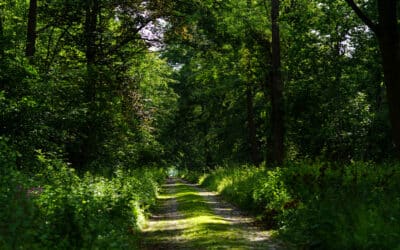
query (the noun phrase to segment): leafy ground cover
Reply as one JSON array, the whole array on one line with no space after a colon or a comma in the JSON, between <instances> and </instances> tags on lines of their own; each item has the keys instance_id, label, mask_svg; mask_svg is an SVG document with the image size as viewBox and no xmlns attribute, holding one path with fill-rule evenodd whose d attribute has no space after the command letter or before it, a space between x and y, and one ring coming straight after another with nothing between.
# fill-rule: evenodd
<instances>
[{"instance_id":1,"label":"leafy ground cover","mask_svg":"<svg viewBox=\"0 0 400 250\"><path fill-rule=\"evenodd\" d=\"M0 197L0 249L136 249L138 244L137 233L145 219L145 214L149 207L155 203L158 185L164 178L164 171L154 168L129 170L125 169L116 169L110 176L106 177L90 173L79 174L72 168L60 161L47 159L42 156L41 161L43 165L40 171L31 175L13 168L5 158L0 159L2 167L0 181L1 192Z\"/></svg>"},{"instance_id":2,"label":"leafy ground cover","mask_svg":"<svg viewBox=\"0 0 400 250\"><path fill-rule=\"evenodd\" d=\"M398 180L400 176L397 165L378 165L366 163L354 163L344 166L338 166L326 163L304 163L289 164L282 168L269 169L265 167L256 168L251 166L217 168L206 174L191 172L185 175L189 179L198 181L203 186L216 191L226 198L240 207L255 214L266 225L278 229L282 238L295 244L296 248L343 249L398 249L400 245L400 188Z\"/></svg>"}]
</instances>

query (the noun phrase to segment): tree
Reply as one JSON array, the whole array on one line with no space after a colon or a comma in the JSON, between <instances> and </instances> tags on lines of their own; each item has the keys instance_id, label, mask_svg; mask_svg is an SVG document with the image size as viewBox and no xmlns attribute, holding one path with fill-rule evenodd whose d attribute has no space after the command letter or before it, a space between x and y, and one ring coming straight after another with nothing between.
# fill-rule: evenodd
<instances>
[{"instance_id":1,"label":"tree","mask_svg":"<svg viewBox=\"0 0 400 250\"><path fill-rule=\"evenodd\" d=\"M99 110L97 109L96 96L98 81L98 74L96 66L97 46L97 40L99 37L97 23L100 8L98 0L90 0L86 2L84 33L85 41L85 51L87 75L85 92L86 100L89 104L88 119L86 127L86 139L83 144L81 157L83 165L88 163L89 161L94 159L97 152L98 144L98 126L100 125L97 118Z\"/></svg>"},{"instance_id":2,"label":"tree","mask_svg":"<svg viewBox=\"0 0 400 250\"><path fill-rule=\"evenodd\" d=\"M252 87L250 83L249 82L246 86L246 100L247 116L247 120L248 138L251 149L251 160L254 165L258 166L261 160L261 158L259 150L259 143L256 136L257 136L257 129L255 121L254 106L254 92Z\"/></svg>"},{"instance_id":3,"label":"tree","mask_svg":"<svg viewBox=\"0 0 400 250\"><path fill-rule=\"evenodd\" d=\"M28 16L27 31L26 46L25 55L31 60L35 53L36 40L36 36L37 16L37 0L30 0Z\"/></svg>"},{"instance_id":4,"label":"tree","mask_svg":"<svg viewBox=\"0 0 400 250\"><path fill-rule=\"evenodd\" d=\"M382 64L384 75L384 80L386 87L386 92L388 101L390 122L391 122L393 142L396 150L397 155L400 159L400 70L397 69L400 64L400 35L397 12L398 8L398 0L377 0L378 8L377 7L378 16L378 22L376 23L365 14L353 0L345 0L348 4L365 24L374 32L378 41L381 54Z\"/></svg>"},{"instance_id":5,"label":"tree","mask_svg":"<svg viewBox=\"0 0 400 250\"><path fill-rule=\"evenodd\" d=\"M272 131L271 140L272 138L271 147L272 147L271 154L271 160L278 165L282 165L284 158L284 110L283 87L283 83L281 73L280 39L279 22L278 23L279 15L279 0L272 0L271 11L272 32L271 53L272 57L271 92L271 103L272 107L271 116L271 123Z\"/></svg>"},{"instance_id":6,"label":"tree","mask_svg":"<svg viewBox=\"0 0 400 250\"><path fill-rule=\"evenodd\" d=\"M138 161L144 163L158 161L166 143L161 142L162 131L171 118L167 118L167 109L174 106L174 95L169 85L171 68L160 58L158 53L148 51L149 46L139 31L164 14L159 1L115 1L105 0L71 1L58 0L41 2L36 0L28 1L18 0L0 2L1 28L0 49L6 56L1 58L0 67L1 103L0 108L2 113L0 135L9 138L16 150L23 152L18 158L21 168L33 168L38 150L54 155L80 169L104 167L119 165L136 166ZM148 29L157 28L157 23L153 23ZM146 82L146 93L144 93L142 82ZM25 62L24 57L29 57L29 65ZM142 65L152 65L145 69ZM161 102L161 96L166 97Z\"/></svg>"},{"instance_id":7,"label":"tree","mask_svg":"<svg viewBox=\"0 0 400 250\"><path fill-rule=\"evenodd\" d=\"M3 59L4 55L4 35L3 18L4 18L3 15L3 11L1 6L0 8L0 58Z\"/></svg>"}]
</instances>

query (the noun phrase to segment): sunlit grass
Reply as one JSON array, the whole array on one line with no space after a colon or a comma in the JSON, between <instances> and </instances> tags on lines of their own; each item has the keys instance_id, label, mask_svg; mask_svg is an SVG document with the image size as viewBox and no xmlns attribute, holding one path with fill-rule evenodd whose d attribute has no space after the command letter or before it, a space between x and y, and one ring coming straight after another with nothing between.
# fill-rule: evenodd
<instances>
[{"instance_id":1,"label":"sunlit grass","mask_svg":"<svg viewBox=\"0 0 400 250\"><path fill-rule=\"evenodd\" d=\"M228 221L221 217L214 214L207 201L199 194L197 190L190 186L181 183L176 186L176 194L175 196L178 202L178 209L186 218L178 222L179 225L181 223L186 224L182 233L182 238L188 243L185 247L197 249L219 249L223 248L236 249L249 249L251 243L244 240L242 236L242 229L233 225L230 221Z\"/></svg>"},{"instance_id":2,"label":"sunlit grass","mask_svg":"<svg viewBox=\"0 0 400 250\"><path fill-rule=\"evenodd\" d=\"M266 249L265 244L259 243L264 247L257 247L258 242L246 236L243 226L238 223L235 217L229 218L222 217L216 214L210 206L212 202L204 197L204 193L200 193L197 189L184 183L179 182L169 186L169 193L161 193L159 196L159 202L164 204L167 202L176 201L178 211L177 216L168 216L160 220L153 222L147 230L148 234L147 238L151 245L161 247L165 244L171 245L178 249ZM160 206L159 209L166 209L166 207Z\"/></svg>"}]
</instances>

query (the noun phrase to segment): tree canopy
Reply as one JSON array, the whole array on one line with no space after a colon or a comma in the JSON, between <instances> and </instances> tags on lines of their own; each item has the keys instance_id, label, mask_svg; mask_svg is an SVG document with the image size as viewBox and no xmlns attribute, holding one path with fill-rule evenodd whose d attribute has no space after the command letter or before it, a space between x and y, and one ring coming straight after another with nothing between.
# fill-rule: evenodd
<instances>
[{"instance_id":1,"label":"tree canopy","mask_svg":"<svg viewBox=\"0 0 400 250\"><path fill-rule=\"evenodd\" d=\"M395 13L386 11L386 5L369 1L358 5L353 1L317 1L287 0L279 2L242 0L185 2L181 1L47 1L31 1L6 1L1 4L0 42L2 95L2 138L8 138L19 155L19 159L24 168L30 168L30 161L38 150L57 155L81 169L108 159L110 165L133 161L137 163L164 161L177 162L183 166L214 166L226 161L259 163L263 161L271 162L301 158L323 158L336 161L363 160L385 160L396 156L396 84L389 68L388 55L395 55L396 47L390 48L388 37L382 33Z\"/></svg>"},{"instance_id":2,"label":"tree canopy","mask_svg":"<svg viewBox=\"0 0 400 250\"><path fill-rule=\"evenodd\" d=\"M168 168L170 173L184 173L187 179L199 181L258 214L265 224L295 236L302 248L326 248L329 241L338 249L379 249L376 242L398 247L398 232L400 204L399 192L400 122L400 2L394 0L152 0L1 0L0 9L0 207L6 207L0 213L0 249L80 248L91 249L126 248L132 232L137 232L149 206L154 206L158 189L166 175L162 168ZM352 237L348 236L353 229L358 231ZM94 217L101 212L101 221Z\"/></svg>"}]
</instances>

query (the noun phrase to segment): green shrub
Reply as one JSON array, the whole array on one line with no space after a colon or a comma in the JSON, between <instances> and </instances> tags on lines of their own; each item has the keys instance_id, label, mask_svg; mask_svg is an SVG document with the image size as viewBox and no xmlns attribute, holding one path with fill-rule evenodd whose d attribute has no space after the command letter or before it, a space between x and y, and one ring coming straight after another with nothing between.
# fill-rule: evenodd
<instances>
[{"instance_id":1,"label":"green shrub","mask_svg":"<svg viewBox=\"0 0 400 250\"><path fill-rule=\"evenodd\" d=\"M2 208L0 215L0 249L135 249L137 245L137 233L145 218L145 212L155 201L159 182L163 180L165 174L162 170L154 168L146 168L129 170L125 169L117 169L112 176L108 178L92 174L88 172L80 177L74 170L58 159L49 159L39 154L39 159L43 166L43 170L33 176L28 176L14 169L10 168L6 176L2 176L0 204Z\"/></svg>"},{"instance_id":2,"label":"green shrub","mask_svg":"<svg viewBox=\"0 0 400 250\"><path fill-rule=\"evenodd\" d=\"M301 246L314 247L328 249L395 249L400 247L400 215L399 208L400 190L397 180L399 176L399 165L386 165L380 166L368 163L353 163L346 166L329 166L322 164L318 164L319 173L314 181L314 185L310 185L305 179L290 183L292 193L302 200L303 206L289 212L280 218L283 226L282 235ZM301 164L288 168L286 177L289 179L295 176L295 170L301 168ZM300 175L305 176L305 171Z\"/></svg>"},{"instance_id":3,"label":"green shrub","mask_svg":"<svg viewBox=\"0 0 400 250\"><path fill-rule=\"evenodd\" d=\"M178 176L187 180L193 183L197 183L199 182L199 178L204 174L202 172L194 170L182 169L180 169L179 172Z\"/></svg>"},{"instance_id":4,"label":"green shrub","mask_svg":"<svg viewBox=\"0 0 400 250\"><path fill-rule=\"evenodd\" d=\"M344 166L323 162L299 162L288 163L282 168L269 169L264 166L258 168L249 166L219 167L205 175L193 174L202 185L221 194L227 199L246 210L255 213L266 225L278 229L282 238L293 243L299 248L338 249L400 249L400 176L400 166L396 164L377 165L372 163L356 162Z\"/></svg>"}]
</instances>

